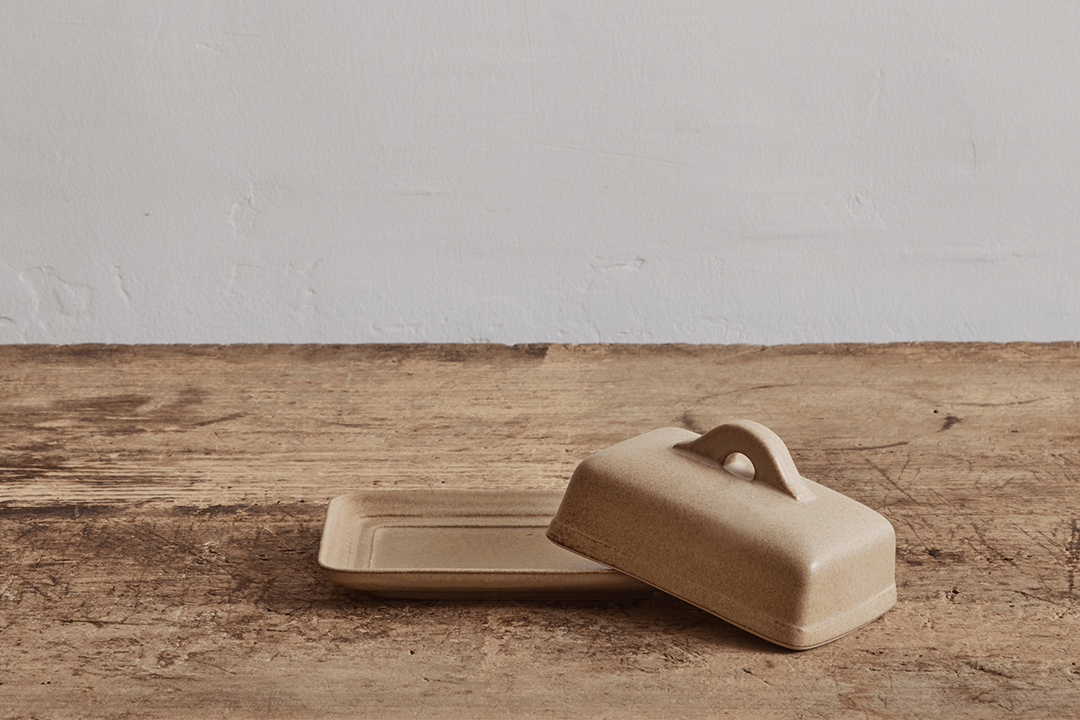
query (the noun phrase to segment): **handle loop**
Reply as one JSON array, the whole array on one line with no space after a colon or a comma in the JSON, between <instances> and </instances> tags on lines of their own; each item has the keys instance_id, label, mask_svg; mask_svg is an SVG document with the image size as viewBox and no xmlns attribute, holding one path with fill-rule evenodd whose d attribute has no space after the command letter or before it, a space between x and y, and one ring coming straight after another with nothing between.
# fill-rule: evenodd
<instances>
[{"instance_id":1,"label":"handle loop","mask_svg":"<svg viewBox=\"0 0 1080 720\"><path fill-rule=\"evenodd\" d=\"M763 482L801 502L813 499L814 495L798 471L785 444L775 433L759 423L747 420L736 420L719 426L693 440L677 443L674 448L692 453L723 465L724 460L733 453L740 453L748 457L754 466L755 473L754 480Z\"/></svg>"}]
</instances>

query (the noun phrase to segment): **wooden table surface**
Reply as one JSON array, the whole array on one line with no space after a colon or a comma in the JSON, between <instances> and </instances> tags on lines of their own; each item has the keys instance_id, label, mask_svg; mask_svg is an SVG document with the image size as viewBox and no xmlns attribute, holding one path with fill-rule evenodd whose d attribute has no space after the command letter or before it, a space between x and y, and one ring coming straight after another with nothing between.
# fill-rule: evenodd
<instances>
[{"instance_id":1,"label":"wooden table surface","mask_svg":"<svg viewBox=\"0 0 1080 720\"><path fill-rule=\"evenodd\" d=\"M1080 699L1080 346L955 344L788 346L0 346L0 717L426 717L449 718L556 717L1077 717ZM665 594L629 601L387 601L340 588L319 574L316 557L327 501L338 494L369 487L562 488L577 462L599 449L657 427L678 426L701 432L735 417L758 420L786 440L801 474L858 500L886 516L896 528L898 605L879 620L831 644L805 652L784 651Z\"/></svg>"}]
</instances>

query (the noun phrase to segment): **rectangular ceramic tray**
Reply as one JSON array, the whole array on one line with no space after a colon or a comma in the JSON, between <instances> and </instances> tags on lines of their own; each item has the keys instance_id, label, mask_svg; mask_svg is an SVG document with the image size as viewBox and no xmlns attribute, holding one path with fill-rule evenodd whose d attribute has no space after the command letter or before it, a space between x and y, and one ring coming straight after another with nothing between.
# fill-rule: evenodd
<instances>
[{"instance_id":1,"label":"rectangular ceramic tray","mask_svg":"<svg viewBox=\"0 0 1080 720\"><path fill-rule=\"evenodd\" d=\"M642 595L654 592L652 587L608 567L560 548L546 538L545 531L563 496L562 491L532 490L370 490L336 497L329 505L318 558L322 571L337 583L378 596L392 598L463 598Z\"/></svg>"}]
</instances>

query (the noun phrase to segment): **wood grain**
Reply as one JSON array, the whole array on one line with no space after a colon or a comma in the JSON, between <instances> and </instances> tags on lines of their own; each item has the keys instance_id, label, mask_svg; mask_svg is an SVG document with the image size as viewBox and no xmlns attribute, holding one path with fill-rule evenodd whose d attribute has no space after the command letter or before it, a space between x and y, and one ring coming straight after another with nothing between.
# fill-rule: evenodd
<instances>
[{"instance_id":1,"label":"wood grain","mask_svg":"<svg viewBox=\"0 0 1080 720\"><path fill-rule=\"evenodd\" d=\"M0 361L0 717L605 717L1066 717L1080 702L1080 346L953 344L796 346L1 346ZM762 422L784 438L801 473L881 511L897 528L899 604L882 619L835 643L804 653L785 652L666 595L628 602L409 602L372 599L335 586L319 575L315 559L326 501L360 487L562 487L581 458L632 435L668 425L700 431L740 416Z\"/></svg>"}]
</instances>

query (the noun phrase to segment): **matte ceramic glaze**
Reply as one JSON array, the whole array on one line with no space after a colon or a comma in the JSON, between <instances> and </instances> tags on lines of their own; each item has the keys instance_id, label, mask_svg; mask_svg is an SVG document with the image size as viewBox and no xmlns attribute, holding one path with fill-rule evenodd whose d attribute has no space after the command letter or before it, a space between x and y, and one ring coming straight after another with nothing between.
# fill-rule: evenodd
<instances>
[{"instance_id":1,"label":"matte ceramic glaze","mask_svg":"<svg viewBox=\"0 0 1080 720\"><path fill-rule=\"evenodd\" d=\"M578 466L546 535L556 544L622 571L692 603L774 643L793 649L806 649L832 641L877 618L895 603L895 534L887 519L856 501L800 476L782 440L759 423L742 420L722 425L703 435L674 427L643 434L590 456ZM723 468L726 458L740 452L754 464L753 481Z\"/></svg>"},{"instance_id":2,"label":"matte ceramic glaze","mask_svg":"<svg viewBox=\"0 0 1080 720\"><path fill-rule=\"evenodd\" d=\"M318 558L322 571L337 583L383 597L404 598L533 597L576 595L640 595L654 592L653 588L610 568L560 548L545 538L545 530L561 499L562 491L530 490L526 491L372 490L336 497L329 505Z\"/></svg>"}]
</instances>

